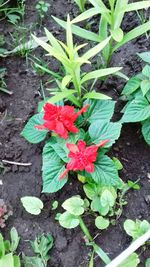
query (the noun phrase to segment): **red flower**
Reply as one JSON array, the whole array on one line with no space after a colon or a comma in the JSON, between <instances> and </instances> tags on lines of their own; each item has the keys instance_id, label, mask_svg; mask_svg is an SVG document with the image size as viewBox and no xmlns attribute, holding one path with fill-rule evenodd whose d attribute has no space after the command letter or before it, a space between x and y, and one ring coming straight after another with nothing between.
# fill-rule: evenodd
<instances>
[{"instance_id":1,"label":"red flower","mask_svg":"<svg viewBox=\"0 0 150 267\"><path fill-rule=\"evenodd\" d=\"M78 116L82 114L84 112L86 112L88 105L85 105L82 109L77 112L74 111L74 107L68 106L69 105L63 106L56 106L49 103L46 103L43 108L44 110L44 114L43 118L44 122L43 125L37 125L34 127L40 130L43 129L47 129L56 133L61 137L65 139L68 137L68 132L76 133L78 132L78 128L74 125L74 123Z\"/></svg>"},{"instance_id":2,"label":"red flower","mask_svg":"<svg viewBox=\"0 0 150 267\"><path fill-rule=\"evenodd\" d=\"M94 166L93 162L95 162L96 161L97 153L98 148L105 145L109 140L105 140L100 142L99 144L86 147L86 143L82 140L79 140L77 144L78 145L68 143L66 147L70 150L69 151L68 157L72 159L67 163L65 171L60 175L59 179L62 179L70 170L77 171L81 171L85 169L86 171L90 173L94 171Z\"/></svg>"}]
</instances>

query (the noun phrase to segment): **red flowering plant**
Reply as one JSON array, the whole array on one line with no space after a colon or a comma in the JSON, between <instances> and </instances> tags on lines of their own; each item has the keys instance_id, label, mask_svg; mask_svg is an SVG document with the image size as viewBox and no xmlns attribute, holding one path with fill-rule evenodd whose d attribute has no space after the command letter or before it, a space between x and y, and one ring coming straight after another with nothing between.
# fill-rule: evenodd
<instances>
[{"instance_id":1,"label":"red flowering plant","mask_svg":"<svg viewBox=\"0 0 150 267\"><path fill-rule=\"evenodd\" d=\"M50 103L45 103L39 113L31 117L25 126L21 134L25 138L31 143L35 144L41 142L46 138L46 143L44 146L42 155L43 159L42 173L43 179L43 192L53 193L62 188L68 180L68 175L72 173L82 176L104 186L107 185L116 186L120 186L120 179L118 175L118 171L112 159L105 154L115 141L120 136L121 124L117 122L112 122L110 121L114 112L115 102L111 100L87 100L81 109L76 109L72 106L56 103L55 105Z\"/></svg>"}]
</instances>

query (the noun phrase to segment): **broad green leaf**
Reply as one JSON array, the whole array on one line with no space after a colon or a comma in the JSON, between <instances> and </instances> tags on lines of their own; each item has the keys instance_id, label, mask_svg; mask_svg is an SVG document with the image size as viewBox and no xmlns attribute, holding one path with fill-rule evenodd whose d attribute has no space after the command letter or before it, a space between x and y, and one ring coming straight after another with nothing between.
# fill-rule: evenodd
<instances>
[{"instance_id":1,"label":"broad green leaf","mask_svg":"<svg viewBox=\"0 0 150 267\"><path fill-rule=\"evenodd\" d=\"M62 205L63 208L71 214L77 216L82 215L84 212L84 207L83 209L84 203L84 201L79 197L76 196L72 197L66 200Z\"/></svg>"},{"instance_id":2,"label":"broad green leaf","mask_svg":"<svg viewBox=\"0 0 150 267\"><path fill-rule=\"evenodd\" d=\"M144 137L144 138L148 145L150 145L150 119L147 120L142 123L142 133Z\"/></svg>"},{"instance_id":3,"label":"broad green leaf","mask_svg":"<svg viewBox=\"0 0 150 267\"><path fill-rule=\"evenodd\" d=\"M141 221L136 219L136 221L135 221L128 219L124 222L124 230L125 230L127 234L133 238L133 240L135 240L141 236L145 233L150 229L150 224L145 220Z\"/></svg>"},{"instance_id":4,"label":"broad green leaf","mask_svg":"<svg viewBox=\"0 0 150 267\"><path fill-rule=\"evenodd\" d=\"M150 78L150 66L148 65L147 65L143 68L142 73L142 74L149 78Z\"/></svg>"},{"instance_id":5,"label":"broad green leaf","mask_svg":"<svg viewBox=\"0 0 150 267\"><path fill-rule=\"evenodd\" d=\"M141 1L133 3L129 3L124 9L123 7L123 11L127 12L136 11L141 9L145 9L149 7L150 7L150 1L148 0L146 1Z\"/></svg>"},{"instance_id":6,"label":"broad green leaf","mask_svg":"<svg viewBox=\"0 0 150 267\"><path fill-rule=\"evenodd\" d=\"M18 235L18 233L15 227L12 227L10 231L11 242L10 249L11 252L15 252L19 244L20 238Z\"/></svg>"},{"instance_id":7,"label":"broad green leaf","mask_svg":"<svg viewBox=\"0 0 150 267\"><path fill-rule=\"evenodd\" d=\"M144 80L142 81L140 87L141 85L141 89L142 91L144 97L150 89L150 80Z\"/></svg>"},{"instance_id":8,"label":"broad green leaf","mask_svg":"<svg viewBox=\"0 0 150 267\"><path fill-rule=\"evenodd\" d=\"M123 122L137 122L145 120L149 117L150 117L150 106L146 98L142 97L138 97L131 101L127 106L125 110L125 112L121 120Z\"/></svg>"},{"instance_id":9,"label":"broad green leaf","mask_svg":"<svg viewBox=\"0 0 150 267\"><path fill-rule=\"evenodd\" d=\"M21 264L19 256L13 255L14 265L14 267L21 267ZM37 266L36 265L36 267L37 267Z\"/></svg>"},{"instance_id":10,"label":"broad green leaf","mask_svg":"<svg viewBox=\"0 0 150 267\"><path fill-rule=\"evenodd\" d=\"M95 183L89 184L88 183L84 185L83 188L86 195L90 200L94 200L93 199L95 196L97 192L97 189L98 185L94 184Z\"/></svg>"},{"instance_id":11,"label":"broad green leaf","mask_svg":"<svg viewBox=\"0 0 150 267\"><path fill-rule=\"evenodd\" d=\"M118 175L118 171L117 171L115 166L113 162L108 156L99 154L97 158L97 160L94 165L94 171L91 175L94 181L99 184L103 185L116 186L120 186L121 182L120 183L120 179Z\"/></svg>"},{"instance_id":12,"label":"broad green leaf","mask_svg":"<svg viewBox=\"0 0 150 267\"><path fill-rule=\"evenodd\" d=\"M107 76L121 70L123 68L117 67L114 67L110 68L102 69L90 72L88 74L84 75L82 79L81 80L81 84L82 84L87 81L93 79L95 79Z\"/></svg>"},{"instance_id":13,"label":"broad green leaf","mask_svg":"<svg viewBox=\"0 0 150 267\"><path fill-rule=\"evenodd\" d=\"M119 138L121 131L121 129L122 125L120 123L116 122L117 123L109 122L105 122L97 121L93 123L92 123L89 128L89 134L91 138L91 140L94 144L98 144L99 142L103 140L107 140L108 138L109 142L107 143L106 143L105 147L109 147L112 146L113 142L114 144L116 139L117 140Z\"/></svg>"},{"instance_id":14,"label":"broad green leaf","mask_svg":"<svg viewBox=\"0 0 150 267\"><path fill-rule=\"evenodd\" d=\"M121 28L117 28L113 30L112 29L111 34L113 38L116 42L121 42L123 38L124 34Z\"/></svg>"},{"instance_id":15,"label":"broad green leaf","mask_svg":"<svg viewBox=\"0 0 150 267\"><path fill-rule=\"evenodd\" d=\"M136 77L133 77L130 79L129 80L126 84L122 92L122 94L127 95L129 95L136 91L140 86L141 81L138 77L134 76Z\"/></svg>"},{"instance_id":16,"label":"broad green leaf","mask_svg":"<svg viewBox=\"0 0 150 267\"><path fill-rule=\"evenodd\" d=\"M84 94L83 100L84 99L97 99L101 100L104 99L102 100L111 99L110 97L104 94L97 92L93 90L94 91Z\"/></svg>"},{"instance_id":17,"label":"broad green leaf","mask_svg":"<svg viewBox=\"0 0 150 267\"><path fill-rule=\"evenodd\" d=\"M108 214L109 210L109 206L108 205L104 207L103 208L101 204L100 197L99 196L95 196L91 203L91 209L95 212L99 212L99 214L103 215L101 216L106 216Z\"/></svg>"},{"instance_id":18,"label":"broad green leaf","mask_svg":"<svg viewBox=\"0 0 150 267\"><path fill-rule=\"evenodd\" d=\"M144 52L142 53L137 53L140 58L147 63L149 63L150 65L150 52Z\"/></svg>"},{"instance_id":19,"label":"broad green leaf","mask_svg":"<svg viewBox=\"0 0 150 267\"><path fill-rule=\"evenodd\" d=\"M111 37L109 37L107 38L92 48L90 49L84 54L83 55L82 57L86 60L87 60L93 57L99 53L108 43L110 41Z\"/></svg>"},{"instance_id":20,"label":"broad green leaf","mask_svg":"<svg viewBox=\"0 0 150 267\"><path fill-rule=\"evenodd\" d=\"M14 264L13 254L11 253L4 255L0 260L0 267L15 267Z\"/></svg>"},{"instance_id":21,"label":"broad green leaf","mask_svg":"<svg viewBox=\"0 0 150 267\"><path fill-rule=\"evenodd\" d=\"M149 257L146 261L146 266L144 267L150 267L150 259Z\"/></svg>"},{"instance_id":22,"label":"broad green leaf","mask_svg":"<svg viewBox=\"0 0 150 267\"><path fill-rule=\"evenodd\" d=\"M101 198L100 196L101 205L104 207L109 206L109 207L113 207L115 203L116 198L116 194L115 197L110 190L106 189L102 192Z\"/></svg>"},{"instance_id":23,"label":"broad green leaf","mask_svg":"<svg viewBox=\"0 0 150 267\"><path fill-rule=\"evenodd\" d=\"M103 122L105 121L109 121L113 115L115 106L115 101L109 100L104 100L106 101L100 100L90 100L85 102L87 103L85 104L89 104L89 107L85 115L90 123L95 123L93 122L99 121Z\"/></svg>"},{"instance_id":24,"label":"broad green leaf","mask_svg":"<svg viewBox=\"0 0 150 267\"><path fill-rule=\"evenodd\" d=\"M77 23L87 19L95 15L99 14L99 10L95 8L91 8L87 10L72 20L71 23Z\"/></svg>"},{"instance_id":25,"label":"broad green leaf","mask_svg":"<svg viewBox=\"0 0 150 267\"><path fill-rule=\"evenodd\" d=\"M130 266L134 267L137 267L140 262L140 260L138 254L134 253L130 255L126 260L121 263L118 267L132 267Z\"/></svg>"},{"instance_id":26,"label":"broad green leaf","mask_svg":"<svg viewBox=\"0 0 150 267\"><path fill-rule=\"evenodd\" d=\"M57 191L63 187L67 181L67 176L64 178L60 180L59 181L59 177L65 169L64 163L63 163L61 159L57 154L52 147L50 142L47 142L43 150L43 164L42 168L43 174L42 173L43 183L43 191L41 192L48 193L52 193Z\"/></svg>"},{"instance_id":27,"label":"broad green leaf","mask_svg":"<svg viewBox=\"0 0 150 267\"><path fill-rule=\"evenodd\" d=\"M29 142L35 144L40 142L45 139L46 136L48 131L44 129L45 130L39 130L34 127L37 125L42 125L43 123L43 118L42 120L43 114L41 113L39 114L37 114L31 117L25 126L22 132L21 131L21 136L22 136Z\"/></svg>"},{"instance_id":28,"label":"broad green leaf","mask_svg":"<svg viewBox=\"0 0 150 267\"><path fill-rule=\"evenodd\" d=\"M92 41L96 42L100 42L101 40L100 36L90 31L86 30L83 29L78 26L72 24L71 29L72 27L72 33L82 38ZM62 27L65 29L66 29L67 25L68 24L64 21L55 17L56 16L52 16L55 21Z\"/></svg>"},{"instance_id":29,"label":"broad green leaf","mask_svg":"<svg viewBox=\"0 0 150 267\"><path fill-rule=\"evenodd\" d=\"M52 97L48 99L50 100L46 101L50 103L53 104L61 100L63 100L63 99L68 97L69 96L70 96L76 92L75 90L65 90L62 92L56 92L56 94Z\"/></svg>"},{"instance_id":30,"label":"broad green leaf","mask_svg":"<svg viewBox=\"0 0 150 267\"><path fill-rule=\"evenodd\" d=\"M95 223L96 227L101 230L107 229L109 225L109 220L102 217L103 216L98 216L97 218L96 216Z\"/></svg>"},{"instance_id":31,"label":"broad green leaf","mask_svg":"<svg viewBox=\"0 0 150 267\"><path fill-rule=\"evenodd\" d=\"M60 215L59 220L60 225L65 228L70 229L77 227L79 224L79 219L75 216L66 211L65 213L64 211L64 213Z\"/></svg>"},{"instance_id":32,"label":"broad green leaf","mask_svg":"<svg viewBox=\"0 0 150 267\"><path fill-rule=\"evenodd\" d=\"M30 196L26 196L21 198L21 203L22 201L23 206L27 212L34 215L38 215L40 214L42 209L43 209L43 203L39 198Z\"/></svg>"},{"instance_id":33,"label":"broad green leaf","mask_svg":"<svg viewBox=\"0 0 150 267\"><path fill-rule=\"evenodd\" d=\"M147 22L137 27L130 31L126 34L124 36L123 40L115 45L114 50L113 48L113 52L117 50L118 48L137 37L145 33L150 30L150 21Z\"/></svg>"}]
</instances>

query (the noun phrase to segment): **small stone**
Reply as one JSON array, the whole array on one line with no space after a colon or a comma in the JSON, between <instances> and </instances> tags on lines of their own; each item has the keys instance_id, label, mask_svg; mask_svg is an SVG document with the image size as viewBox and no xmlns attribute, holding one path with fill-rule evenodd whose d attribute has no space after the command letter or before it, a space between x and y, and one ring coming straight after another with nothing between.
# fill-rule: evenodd
<instances>
[{"instance_id":1,"label":"small stone","mask_svg":"<svg viewBox=\"0 0 150 267\"><path fill-rule=\"evenodd\" d=\"M150 195L146 195L148 196L145 196L145 202L148 204L150 204Z\"/></svg>"},{"instance_id":2,"label":"small stone","mask_svg":"<svg viewBox=\"0 0 150 267\"><path fill-rule=\"evenodd\" d=\"M150 179L150 173L147 173L147 178Z\"/></svg>"}]
</instances>

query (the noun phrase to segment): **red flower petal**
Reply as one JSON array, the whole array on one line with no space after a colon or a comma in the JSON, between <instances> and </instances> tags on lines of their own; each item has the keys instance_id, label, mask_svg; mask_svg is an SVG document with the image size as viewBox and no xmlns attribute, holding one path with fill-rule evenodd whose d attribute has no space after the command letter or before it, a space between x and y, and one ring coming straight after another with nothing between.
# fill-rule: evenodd
<instances>
[{"instance_id":1,"label":"red flower petal","mask_svg":"<svg viewBox=\"0 0 150 267\"><path fill-rule=\"evenodd\" d=\"M56 129L55 127L55 132L61 137L65 139L68 137L68 133L64 126L62 122L57 122Z\"/></svg>"},{"instance_id":2,"label":"red flower petal","mask_svg":"<svg viewBox=\"0 0 150 267\"><path fill-rule=\"evenodd\" d=\"M85 150L86 144L83 140L79 140L77 144L79 151L81 151L81 152Z\"/></svg>"},{"instance_id":3,"label":"red flower petal","mask_svg":"<svg viewBox=\"0 0 150 267\"><path fill-rule=\"evenodd\" d=\"M79 152L78 146L74 144L67 143L66 145L70 152L74 153Z\"/></svg>"},{"instance_id":4,"label":"red flower petal","mask_svg":"<svg viewBox=\"0 0 150 267\"><path fill-rule=\"evenodd\" d=\"M94 171L94 164L90 163L89 164L85 166L85 170L90 173Z\"/></svg>"}]
</instances>

